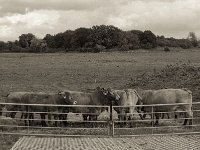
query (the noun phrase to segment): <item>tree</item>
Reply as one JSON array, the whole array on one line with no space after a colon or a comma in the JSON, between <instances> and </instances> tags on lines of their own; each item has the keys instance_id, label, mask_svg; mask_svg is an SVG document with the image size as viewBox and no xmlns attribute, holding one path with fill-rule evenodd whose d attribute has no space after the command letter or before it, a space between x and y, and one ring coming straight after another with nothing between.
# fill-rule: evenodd
<instances>
[{"instance_id":1,"label":"tree","mask_svg":"<svg viewBox=\"0 0 200 150\"><path fill-rule=\"evenodd\" d=\"M46 34L46 36L42 39L47 43L47 47L52 48L56 48L55 36L49 35L51 34Z\"/></svg>"},{"instance_id":2,"label":"tree","mask_svg":"<svg viewBox=\"0 0 200 150\"><path fill-rule=\"evenodd\" d=\"M73 48L72 47L72 38L74 34L74 31L70 30L68 30L63 33L64 43L63 44L65 45L63 45L65 49Z\"/></svg>"},{"instance_id":3,"label":"tree","mask_svg":"<svg viewBox=\"0 0 200 150\"><path fill-rule=\"evenodd\" d=\"M59 33L55 35L54 38L55 44L55 48L63 48L64 46L64 34L63 33Z\"/></svg>"},{"instance_id":4,"label":"tree","mask_svg":"<svg viewBox=\"0 0 200 150\"><path fill-rule=\"evenodd\" d=\"M149 49L157 47L157 38L152 32L148 30L149 31L143 31L145 32L141 35L140 39L141 47L145 49Z\"/></svg>"},{"instance_id":5,"label":"tree","mask_svg":"<svg viewBox=\"0 0 200 150\"><path fill-rule=\"evenodd\" d=\"M189 34L187 38L188 40L192 42L192 44L194 47L198 46L198 41L196 36L194 32L189 32Z\"/></svg>"},{"instance_id":6,"label":"tree","mask_svg":"<svg viewBox=\"0 0 200 150\"><path fill-rule=\"evenodd\" d=\"M33 33L29 33L27 34L23 34L20 36L19 37L19 44L22 48L26 48L30 47L31 43L31 41L34 37L35 39L35 35L31 34Z\"/></svg>"},{"instance_id":7,"label":"tree","mask_svg":"<svg viewBox=\"0 0 200 150\"><path fill-rule=\"evenodd\" d=\"M138 49L140 46L140 41L138 35L133 33L134 32L128 31L124 31L126 32L123 32L122 44L121 48L125 50L129 50Z\"/></svg>"},{"instance_id":8,"label":"tree","mask_svg":"<svg viewBox=\"0 0 200 150\"><path fill-rule=\"evenodd\" d=\"M104 46L108 49L109 48L119 47L121 45L122 35L122 31L116 27L111 25L102 25L98 26L93 26L92 29L92 33L90 37L94 43L100 45Z\"/></svg>"},{"instance_id":9,"label":"tree","mask_svg":"<svg viewBox=\"0 0 200 150\"><path fill-rule=\"evenodd\" d=\"M72 47L75 48L83 48L85 44L85 43L89 42L89 36L91 33L91 29L85 28L79 28L75 30L73 36L71 40Z\"/></svg>"},{"instance_id":10,"label":"tree","mask_svg":"<svg viewBox=\"0 0 200 150\"><path fill-rule=\"evenodd\" d=\"M0 52L4 51L6 47L6 43L4 41L0 41Z\"/></svg>"},{"instance_id":11,"label":"tree","mask_svg":"<svg viewBox=\"0 0 200 150\"><path fill-rule=\"evenodd\" d=\"M36 38L34 38L31 40L31 44L30 47L33 53L34 52L44 52L46 50L47 46L46 42L44 40Z\"/></svg>"}]
</instances>

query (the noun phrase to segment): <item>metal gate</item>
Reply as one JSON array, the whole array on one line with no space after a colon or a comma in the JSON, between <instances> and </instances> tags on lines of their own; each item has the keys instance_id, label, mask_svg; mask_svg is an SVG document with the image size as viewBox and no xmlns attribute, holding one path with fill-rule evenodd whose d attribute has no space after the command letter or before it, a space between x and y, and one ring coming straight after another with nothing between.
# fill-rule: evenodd
<instances>
[{"instance_id":1,"label":"metal gate","mask_svg":"<svg viewBox=\"0 0 200 150\"><path fill-rule=\"evenodd\" d=\"M127 117L127 116L134 115L132 120L128 120L130 119L125 120L113 119L112 122L112 135L115 136L134 136L155 135L173 135L194 134L199 134L200 132L200 102L193 102L192 105L192 110L190 111L186 111L180 110L168 112L155 111L159 107L184 106L188 105L189 103L167 104L144 105L140 106L136 105L136 106L123 107L123 108L119 106L112 106L112 110L125 108L125 109L129 108L148 107L149 111L145 113L141 113L146 115L148 117L141 119L138 112L136 110L133 114L127 113L122 113L117 115L123 115ZM156 120L156 115L159 117L158 122L159 120L159 124L155 124ZM185 116L185 114L192 112L193 116ZM183 125L185 119L188 119L187 124ZM191 124L188 123L191 122Z\"/></svg>"},{"instance_id":2,"label":"metal gate","mask_svg":"<svg viewBox=\"0 0 200 150\"><path fill-rule=\"evenodd\" d=\"M64 105L30 104L8 103L1 103L0 105L7 105L7 108L12 105L13 109L9 110L3 109L1 108L2 115L0 118L0 134L21 135L48 136L59 136L57 137L66 136L124 136L140 136L149 135L184 134L200 134L200 102L194 102L192 107L193 117L188 118L183 115L186 112L182 111L170 112L154 112L155 107L164 107L167 105L154 105L121 107L117 106L112 106L80 105ZM126 112L119 114L115 111L118 110L134 108L136 107L148 107L152 110L146 113L147 117L143 120L139 117L139 113L135 111L135 112L131 114ZM153 121L155 121L155 114L168 114L169 118L165 116L163 119L159 119L159 125L152 124ZM192 125L182 125L185 119L188 119L192 121ZM6 114L16 114L14 119L7 117L6 118ZM185 103L183 104L167 104L168 106L173 105L186 105ZM124 119L119 120L120 116L124 116L128 119ZM177 114L179 118L174 118L175 114ZM130 121L130 115L133 116ZM102 111L101 114L97 111ZM85 120L81 117L84 116Z\"/></svg>"}]
</instances>

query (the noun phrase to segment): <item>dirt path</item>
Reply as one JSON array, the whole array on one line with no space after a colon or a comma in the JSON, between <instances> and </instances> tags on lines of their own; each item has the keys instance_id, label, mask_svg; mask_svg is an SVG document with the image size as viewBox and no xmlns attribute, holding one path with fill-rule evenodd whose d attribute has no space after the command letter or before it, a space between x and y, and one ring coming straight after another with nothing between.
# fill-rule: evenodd
<instances>
[{"instance_id":1,"label":"dirt path","mask_svg":"<svg viewBox=\"0 0 200 150\"><path fill-rule=\"evenodd\" d=\"M174 136L176 135L172 136L148 136L144 137L118 138L114 138L82 137L78 138L76 137L72 138L68 137L55 138L41 137L23 137L17 141L13 147L12 146L11 150L67 150L120 150L199 150L200 148L200 135Z\"/></svg>"}]
</instances>

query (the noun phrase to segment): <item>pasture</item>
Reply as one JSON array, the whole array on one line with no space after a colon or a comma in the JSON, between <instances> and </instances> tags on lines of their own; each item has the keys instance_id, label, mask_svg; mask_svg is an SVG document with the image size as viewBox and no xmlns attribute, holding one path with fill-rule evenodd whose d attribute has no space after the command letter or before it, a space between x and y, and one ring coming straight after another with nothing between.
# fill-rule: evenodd
<instances>
[{"instance_id":1,"label":"pasture","mask_svg":"<svg viewBox=\"0 0 200 150\"><path fill-rule=\"evenodd\" d=\"M198 50L177 50L172 52L154 51L150 52L150 51L123 52L99 53L63 53L41 54L15 53L0 53L0 91L1 95L5 95L12 91L35 91L56 92L64 89L85 91L93 89L98 86L109 87L120 89L126 87L126 84L130 82L138 75L146 72L150 72L161 69L167 65L172 65L176 64L187 63L191 65L200 66L200 51Z\"/></svg>"},{"instance_id":2,"label":"pasture","mask_svg":"<svg viewBox=\"0 0 200 150\"><path fill-rule=\"evenodd\" d=\"M0 86L1 102L5 101L3 97L4 96L13 91L33 91L56 92L62 90L70 90L89 91L98 86L106 87L111 87L117 89L122 89L128 86L128 84L134 80L137 76L147 72L153 72L158 71L168 65L173 65L185 63L194 66L200 67L200 58L199 60L200 53L199 49L187 50L177 50L169 52L157 51L156 50L150 51L117 52L101 53L62 53L40 54L16 53L0 53ZM11 139L7 138L2 138L4 142L3 144L7 144L12 143Z\"/></svg>"}]
</instances>

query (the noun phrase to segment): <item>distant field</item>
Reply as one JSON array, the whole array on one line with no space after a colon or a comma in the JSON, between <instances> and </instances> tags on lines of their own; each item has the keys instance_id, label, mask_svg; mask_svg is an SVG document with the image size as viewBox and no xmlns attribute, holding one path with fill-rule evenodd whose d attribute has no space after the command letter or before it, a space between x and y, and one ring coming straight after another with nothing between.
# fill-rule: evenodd
<instances>
[{"instance_id":1,"label":"distant field","mask_svg":"<svg viewBox=\"0 0 200 150\"><path fill-rule=\"evenodd\" d=\"M120 88L124 88L133 78L139 74L146 72L160 69L169 64L179 64L186 63L191 65L200 66L200 50L178 50L171 52L156 51L150 52L145 51L127 52L99 53L62 53L40 54L18 53L0 53L0 94L4 95L12 91L55 91L66 89L73 90L81 90L83 91L95 88L97 86Z\"/></svg>"}]
</instances>

